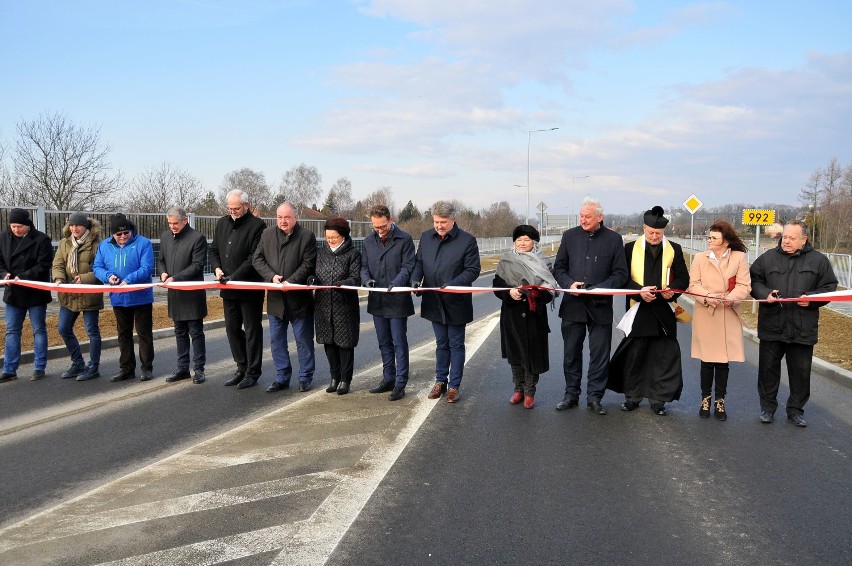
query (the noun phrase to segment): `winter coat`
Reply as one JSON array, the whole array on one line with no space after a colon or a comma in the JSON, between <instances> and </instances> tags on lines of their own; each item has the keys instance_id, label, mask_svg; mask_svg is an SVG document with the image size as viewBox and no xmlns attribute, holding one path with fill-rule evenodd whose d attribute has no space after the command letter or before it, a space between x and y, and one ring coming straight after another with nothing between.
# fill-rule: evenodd
<instances>
[{"instance_id":1,"label":"winter coat","mask_svg":"<svg viewBox=\"0 0 852 566\"><path fill-rule=\"evenodd\" d=\"M94 266L95 277L107 285L111 275L115 275L129 284L151 283L151 277L154 267L153 247L149 239L138 234L136 226L131 224L132 235L123 247L119 246L113 235L102 241L97 250ZM130 307L153 303L154 299L153 287L136 291L126 292L110 292L110 301L113 307Z\"/></svg>"},{"instance_id":2,"label":"winter coat","mask_svg":"<svg viewBox=\"0 0 852 566\"><path fill-rule=\"evenodd\" d=\"M50 282L50 275L53 250L50 238L45 234L30 226L29 232L21 238L16 238L9 227L0 234L0 279L4 278L9 275L11 279L17 278L31 281ZM7 304L22 308L45 305L52 301L51 292L27 287L20 285L5 285L3 300Z\"/></svg>"},{"instance_id":3,"label":"winter coat","mask_svg":"<svg viewBox=\"0 0 852 566\"><path fill-rule=\"evenodd\" d=\"M741 313L742 306L741 301L749 297L751 282L746 254L742 252L731 250L717 262L711 259L708 251L695 254L690 271L690 284L687 291L694 294L731 299L737 302L730 307L720 305L715 307L705 305L702 297L696 295L692 318L692 347L691 356L706 362L722 363L732 361L741 362L745 360Z\"/></svg>"},{"instance_id":4,"label":"winter coat","mask_svg":"<svg viewBox=\"0 0 852 566\"><path fill-rule=\"evenodd\" d=\"M624 256L624 245L622 237L611 229L601 225L597 231L590 233L579 227L572 228L564 232L553 266L554 277L561 288L568 289L576 281L584 282L587 288L620 289L628 279L628 271ZM613 321L613 296L577 296L564 292L559 311L559 318L574 322L594 322L598 324L611 325Z\"/></svg>"},{"instance_id":5,"label":"winter coat","mask_svg":"<svg viewBox=\"0 0 852 566\"><path fill-rule=\"evenodd\" d=\"M161 276L164 272L176 282L193 281L204 281L203 269L207 258L207 242L205 236L188 225L175 235L171 230L164 231L161 236L157 271ZM168 289L168 315L175 321L200 320L207 316L207 303L206 290L182 290Z\"/></svg>"},{"instance_id":6,"label":"winter coat","mask_svg":"<svg viewBox=\"0 0 852 566\"><path fill-rule=\"evenodd\" d=\"M360 275L362 284L374 279L376 288L386 288L390 286L409 286L411 279L411 275L415 261L415 248L411 235L394 225L386 245L382 245L379 236L374 232L363 240L364 247L361 259L361 271ZM411 293L389 293L373 292L368 295L367 312L372 315L388 318L405 318L414 314L414 308Z\"/></svg>"},{"instance_id":7,"label":"winter coat","mask_svg":"<svg viewBox=\"0 0 852 566\"><path fill-rule=\"evenodd\" d=\"M777 247L764 253L753 262L750 271L752 288L751 295L757 299L766 299L772 290L778 290L780 299L836 291L837 279L828 258L813 248L810 242L806 241L802 249L790 254L782 250L780 242ZM803 308L793 302L777 303L760 303L758 314L758 336L760 340L778 341L808 345L815 345L818 340L819 309L827 303L813 301Z\"/></svg>"},{"instance_id":8,"label":"winter coat","mask_svg":"<svg viewBox=\"0 0 852 566\"><path fill-rule=\"evenodd\" d=\"M456 223L443 240L434 229L428 230L421 235L420 242L415 258L415 265L411 279L416 282L422 281L422 287L461 286L470 286L479 276L481 269L478 246L475 237L460 229ZM456 325L470 323L473 319L472 297L470 293L423 292L420 316L433 322Z\"/></svg>"},{"instance_id":9,"label":"winter coat","mask_svg":"<svg viewBox=\"0 0 852 566\"><path fill-rule=\"evenodd\" d=\"M271 282L275 275L280 275L289 283L306 285L308 277L314 274L317 252L316 238L313 233L307 230L297 223L289 236L276 226L265 229L255 252L253 264L263 281ZM271 291L267 292L267 313L288 321L309 316L313 311L312 291Z\"/></svg>"},{"instance_id":10,"label":"winter coat","mask_svg":"<svg viewBox=\"0 0 852 566\"><path fill-rule=\"evenodd\" d=\"M539 291L534 300L536 310L530 310L528 299L517 301L510 296L509 291L495 291L494 293L502 302L500 318L501 356L510 364L522 366L529 373L539 375L549 370L549 358L548 335L550 331L548 321L547 304L554 300L551 292ZM506 287L510 286L498 275L493 280L493 287Z\"/></svg>"},{"instance_id":11,"label":"winter coat","mask_svg":"<svg viewBox=\"0 0 852 566\"><path fill-rule=\"evenodd\" d=\"M681 295L677 292L669 299L665 299L661 294L657 293L653 301L647 303L638 295L627 295L627 308L630 308L630 299L638 301L639 305L633 324L630 337L663 337L676 338L677 332L677 325L675 315L671 304ZM639 290L646 286L655 286L661 290L664 286L662 282L662 269L663 253L661 252L655 259L646 248L645 259L644 280L642 284L629 278L624 288ZM689 284L689 272L686 265L681 245L670 241L675 254L670 270L668 287L672 289L685 290ZM624 248L627 265L630 265L634 246L638 240L626 244Z\"/></svg>"},{"instance_id":12,"label":"winter coat","mask_svg":"<svg viewBox=\"0 0 852 566\"><path fill-rule=\"evenodd\" d=\"M235 220L229 215L225 215L217 221L215 231L210 248L210 259L211 267L214 271L219 267L232 281L259 282L263 280L254 268L252 263L254 254L263 231L267 226L263 220L249 213ZM221 299L234 300L248 300L262 298L263 290L237 290L221 289L220 293Z\"/></svg>"},{"instance_id":13,"label":"winter coat","mask_svg":"<svg viewBox=\"0 0 852 566\"><path fill-rule=\"evenodd\" d=\"M100 223L96 219L91 219L90 233L86 240L78 249L77 254L78 272L81 284L96 285L103 284L94 274L93 267L97 249L103 237ZM59 243L52 265L52 281L63 283L73 283L74 277L67 270L67 259L73 248L70 225L66 224L63 230L63 238ZM104 308L104 293L65 293L61 292L57 294L60 305L74 312L100 310Z\"/></svg>"},{"instance_id":14,"label":"winter coat","mask_svg":"<svg viewBox=\"0 0 852 566\"><path fill-rule=\"evenodd\" d=\"M316 342L322 344L333 344L343 348L353 348L358 345L359 337L360 317L358 292L354 290L318 290L314 293ZM339 285L358 286L361 264L361 254L354 246L350 237L347 237L336 251L332 251L326 242L317 250L315 285Z\"/></svg>"}]
</instances>

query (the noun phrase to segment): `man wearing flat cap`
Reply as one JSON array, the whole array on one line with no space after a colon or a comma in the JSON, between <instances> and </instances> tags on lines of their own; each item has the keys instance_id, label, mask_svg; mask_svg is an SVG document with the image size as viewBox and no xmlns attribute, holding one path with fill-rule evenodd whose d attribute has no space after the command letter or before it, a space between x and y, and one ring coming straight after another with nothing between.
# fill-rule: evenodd
<instances>
[{"instance_id":1,"label":"man wearing flat cap","mask_svg":"<svg viewBox=\"0 0 852 566\"><path fill-rule=\"evenodd\" d=\"M679 295L674 289L685 290L689 283L689 274L680 245L665 238L664 230L668 223L662 207L656 206L644 213L643 236L625 245L626 259L630 275L625 288L637 290L636 294L627 296L628 317L635 314L629 333L616 350L610 364L608 388L625 394L622 411L631 411L638 408L643 398L648 398L654 413L663 417L667 412L664 403L679 399L682 388L682 378L680 348L677 338L676 319L673 306Z\"/></svg>"},{"instance_id":2,"label":"man wearing flat cap","mask_svg":"<svg viewBox=\"0 0 852 566\"><path fill-rule=\"evenodd\" d=\"M29 315L34 337L34 367L31 380L44 379L47 360L48 341L46 326L46 305L53 300L50 291L39 290L20 285L6 284L4 291L6 333L3 366L0 382L17 379L17 369L20 361L21 335L24 319ZM36 230L27 210L15 207L9 212L7 229L0 233L0 279L49 282L53 252L50 238L41 231Z\"/></svg>"},{"instance_id":3,"label":"man wearing flat cap","mask_svg":"<svg viewBox=\"0 0 852 566\"><path fill-rule=\"evenodd\" d=\"M130 284L150 283L154 265L153 247L149 239L137 233L137 227L123 214L119 213L110 217L111 237L103 241L98 247L94 267L96 277L101 281L116 288ZM115 382L135 378L136 361L134 352L133 337L134 324L139 340L139 355L141 366L141 382L152 379L154 354L153 341L153 287L135 291L110 293L110 300L115 315L120 355L119 361L120 371L109 380Z\"/></svg>"}]
</instances>

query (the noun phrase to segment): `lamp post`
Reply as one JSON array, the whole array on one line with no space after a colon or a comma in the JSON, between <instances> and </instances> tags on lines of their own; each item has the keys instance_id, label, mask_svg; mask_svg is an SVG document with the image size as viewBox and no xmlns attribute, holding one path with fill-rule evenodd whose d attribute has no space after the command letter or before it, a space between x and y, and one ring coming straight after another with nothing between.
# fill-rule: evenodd
<instances>
[{"instance_id":1,"label":"lamp post","mask_svg":"<svg viewBox=\"0 0 852 566\"><path fill-rule=\"evenodd\" d=\"M558 130L558 127L552 127L554 128L544 129L528 130L528 153L527 188L527 206L526 223L529 224L530 222L530 158L531 138L531 134L537 132L542 132Z\"/></svg>"}]
</instances>

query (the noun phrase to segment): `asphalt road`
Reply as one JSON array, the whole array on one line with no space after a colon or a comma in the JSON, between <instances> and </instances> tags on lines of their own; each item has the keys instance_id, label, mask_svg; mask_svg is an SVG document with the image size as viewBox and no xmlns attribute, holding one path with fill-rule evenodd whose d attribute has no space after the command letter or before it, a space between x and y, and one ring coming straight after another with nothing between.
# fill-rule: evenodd
<instances>
[{"instance_id":1,"label":"asphalt road","mask_svg":"<svg viewBox=\"0 0 852 566\"><path fill-rule=\"evenodd\" d=\"M431 325L416 316L409 323L411 347L425 353L416 360L408 398L396 404L364 393L379 377L373 373L378 357L370 318L363 312L361 344L356 350L356 392L344 399L333 395L263 392L273 372L267 359L261 386L242 391L221 386L233 370L223 330L208 332L208 384L164 384L174 365L173 339L157 340L154 382L108 383L116 352L105 352L102 379L84 383L54 378L35 383L20 379L0 386L0 563L23 563L98 563L127 557L127 564L181 563L282 564L326 562L330 564L521 564L582 563L737 564L852 563L852 498L849 477L852 448L852 396L849 389L815 377L806 414L810 427L801 430L780 419L770 426L757 422L756 363L733 364L727 403L731 415L726 423L698 418L698 363L689 357L689 326L680 326L685 376L684 396L664 418L652 414L646 405L632 413L619 412L620 396L610 393L603 400L610 414L598 417L582 407L561 413L552 409L562 396L561 341L556 311L551 312L551 371L542 377L534 411L507 405L512 386L508 367L500 357L498 331L480 330L483 340L468 361L460 404L426 401L423 394L431 379ZM240 463L204 476L205 490L224 486L249 487L283 474L299 485L313 481L326 470L360 470L374 460L384 461L371 476L358 476L351 491L332 489L339 476L271 498L240 495L239 504L187 503L173 515L149 508L151 522L110 516L108 527L74 525L74 505L89 505L93 492L106 498L109 513L133 491L169 490L151 497L154 508L207 491L191 488L186 455L207 442L221 460L228 431L255 424L252 434L226 441ZM254 527L275 540L202 561L187 553L158 556L157 552L244 533ZM483 322L500 306L491 294L475 295L476 318ZM390 456L375 457L376 435L390 433L399 448ZM289 537L316 549L311 559L294 559ZM318 523L329 508L347 508L347 521ZM317 351L316 387L324 386L326 362L320 346ZM172 466L145 487L139 477L165 463ZM305 451L269 457L268 451L301 442ZM15 554L31 532L33 541L30 554ZM37 528L53 514L68 524ZM748 342L747 357L756 362L757 348ZM262 449L249 444L246 437L269 443ZM411 409L410 421L391 413ZM263 465L249 470L246 462L264 459ZM358 493L355 488L370 482L375 486Z\"/></svg>"}]
</instances>

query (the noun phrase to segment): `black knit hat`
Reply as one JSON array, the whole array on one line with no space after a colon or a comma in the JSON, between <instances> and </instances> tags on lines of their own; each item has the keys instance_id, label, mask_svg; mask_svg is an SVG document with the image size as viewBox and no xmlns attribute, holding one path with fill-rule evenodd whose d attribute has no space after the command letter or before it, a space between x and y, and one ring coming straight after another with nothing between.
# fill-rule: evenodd
<instances>
[{"instance_id":1,"label":"black knit hat","mask_svg":"<svg viewBox=\"0 0 852 566\"><path fill-rule=\"evenodd\" d=\"M84 226L87 228L91 228L91 223L87 216L84 212L75 212L70 215L68 221L69 226Z\"/></svg>"},{"instance_id":2,"label":"black knit hat","mask_svg":"<svg viewBox=\"0 0 852 566\"><path fill-rule=\"evenodd\" d=\"M512 237L513 241L517 240L520 236L527 236L534 241L539 242L540 240L540 235L537 229L530 225L519 225L513 230Z\"/></svg>"},{"instance_id":3,"label":"black knit hat","mask_svg":"<svg viewBox=\"0 0 852 566\"><path fill-rule=\"evenodd\" d=\"M119 213L114 215L110 219L110 223L111 233L115 235L115 233L134 229L131 223L123 213Z\"/></svg>"},{"instance_id":4,"label":"black knit hat","mask_svg":"<svg viewBox=\"0 0 852 566\"><path fill-rule=\"evenodd\" d=\"M28 211L24 209L18 208L14 208L9 212L8 219L8 224L17 224L26 225L32 227L33 224Z\"/></svg>"},{"instance_id":5,"label":"black knit hat","mask_svg":"<svg viewBox=\"0 0 852 566\"><path fill-rule=\"evenodd\" d=\"M664 217L664 209L660 206L654 206L653 208L645 212L643 221L646 226L656 229L661 229L666 227L668 223L668 219Z\"/></svg>"}]
</instances>

